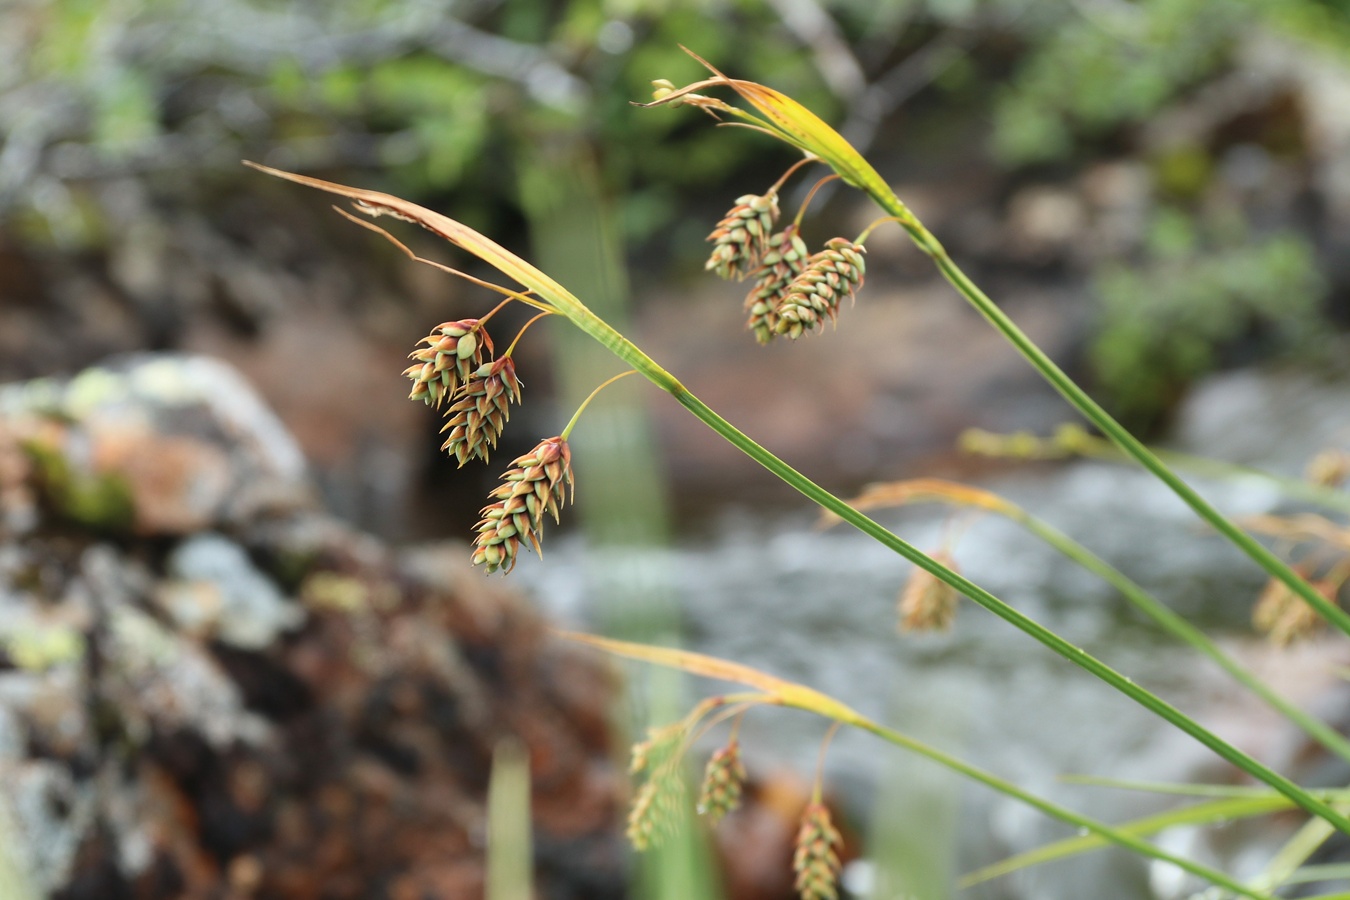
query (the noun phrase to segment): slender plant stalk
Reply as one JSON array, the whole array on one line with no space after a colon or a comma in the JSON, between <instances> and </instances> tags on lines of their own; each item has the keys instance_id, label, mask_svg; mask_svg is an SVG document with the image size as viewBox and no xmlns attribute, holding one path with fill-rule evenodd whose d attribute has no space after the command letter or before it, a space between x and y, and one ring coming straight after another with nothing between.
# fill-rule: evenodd
<instances>
[{"instance_id":1,"label":"slender plant stalk","mask_svg":"<svg viewBox=\"0 0 1350 900\"><path fill-rule=\"evenodd\" d=\"M786 681L748 667L693 652L635 644L581 634L562 632L562 636L616 655L709 677L743 683L762 690L758 702L803 710L844 725L858 728L1030 806L1050 817L1095 834L1105 840L1147 857L1167 862L1238 895L1259 900L1271 900L1271 894L1244 885L1218 871L1167 852L1137 836L1034 795L1001 778L898 731L875 722L840 701L806 686Z\"/></svg>"},{"instance_id":2,"label":"slender plant stalk","mask_svg":"<svg viewBox=\"0 0 1350 900\"><path fill-rule=\"evenodd\" d=\"M674 397L693 414L751 458L812 501L946 583L1066 659L1095 676L1191 736L1234 765L1277 790L1305 810L1332 823L1338 829L1350 835L1350 820L1284 777L1209 731L1179 710L1120 673L960 575L943 566L801 474L749 438L680 386ZM642 371L630 359L625 361Z\"/></svg>"},{"instance_id":3,"label":"slender plant stalk","mask_svg":"<svg viewBox=\"0 0 1350 900\"><path fill-rule=\"evenodd\" d=\"M1165 701L950 569L946 568L792 468L730 424L691 393L677 379L599 317L551 277L494 242L453 219L384 193L352 188L249 163L254 167L273 175L353 199L362 210L374 215L389 214L417 223L480 258L529 289L532 299L563 315L662 390L668 392L690 412L740 450L809 499L939 579L1202 743L1226 760L1280 792L1304 810L1333 824L1337 829L1350 835L1350 820L1285 777L1225 741ZM879 178L852 148L844 145L867 171L837 170L850 185ZM1022 340L1039 355L1039 351L1023 335ZM1244 535L1248 542L1266 552Z\"/></svg>"},{"instance_id":4,"label":"slender plant stalk","mask_svg":"<svg viewBox=\"0 0 1350 900\"><path fill-rule=\"evenodd\" d=\"M1225 652L1200 629L1145 591L1142 587L1070 537L1042 520L1014 507L1020 515L1009 516L1055 549L1115 587L1132 604L1170 634L1202 653L1238 682L1303 730L1330 751L1350 762L1350 742L1337 731L1282 696Z\"/></svg>"},{"instance_id":5,"label":"slender plant stalk","mask_svg":"<svg viewBox=\"0 0 1350 900\"><path fill-rule=\"evenodd\" d=\"M1282 696L1226 653L1201 630L1151 595L1138 584L1077 541L1008 500L991 492L937 479L917 479L912 481L874 486L851 503L855 508L866 509L912 502L937 501L994 512L1018 524L1060 553L1113 586L1135 607L1172 635L1206 656L1233 678L1332 752L1350 762L1350 740Z\"/></svg>"},{"instance_id":6,"label":"slender plant stalk","mask_svg":"<svg viewBox=\"0 0 1350 900\"><path fill-rule=\"evenodd\" d=\"M739 123L779 139L828 164L844 182L865 192L884 211L895 218L919 249L932 259L942 274L973 307L1002 334L1061 395L1124 452L1153 473L1201 517L1342 631L1350 636L1350 615L1326 599L1290 566L1216 510L1083 391L959 268L938 240L905 205L865 158L828 124L792 98L758 83L729 78L691 52L715 77L675 90L659 89L651 106L675 103L693 105L715 116L735 117ZM756 114L695 92L708 87L730 87L756 110Z\"/></svg>"},{"instance_id":7,"label":"slender plant stalk","mask_svg":"<svg viewBox=\"0 0 1350 900\"><path fill-rule=\"evenodd\" d=\"M980 314L996 328L1061 395L1127 455L1142 465L1177 494L1198 515L1242 550L1272 576L1281 581L1346 634L1350 636L1350 615L1326 599L1290 566L1212 506L1080 388L956 265L942 245L889 189L881 190L869 186L866 191L878 205L896 217L916 245L933 260L943 275Z\"/></svg>"}]
</instances>

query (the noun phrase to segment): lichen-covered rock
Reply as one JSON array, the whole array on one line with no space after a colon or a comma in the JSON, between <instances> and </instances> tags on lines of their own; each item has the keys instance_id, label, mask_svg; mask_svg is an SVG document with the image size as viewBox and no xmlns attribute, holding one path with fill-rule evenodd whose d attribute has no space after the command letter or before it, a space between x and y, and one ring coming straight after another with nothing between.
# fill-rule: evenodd
<instances>
[{"instance_id":1,"label":"lichen-covered rock","mask_svg":"<svg viewBox=\"0 0 1350 900\"><path fill-rule=\"evenodd\" d=\"M462 545L397 552L321 513L309 497L304 465L285 433L236 374L207 359L151 357L67 381L0 388L0 895L9 898L251 898L481 897L484 889L484 803L493 748L508 736L524 743L530 755L540 897L622 897L623 849L618 834L623 779L610 762L606 703L611 684L593 660L550 639L535 615L507 592L470 572Z\"/></svg>"}]
</instances>

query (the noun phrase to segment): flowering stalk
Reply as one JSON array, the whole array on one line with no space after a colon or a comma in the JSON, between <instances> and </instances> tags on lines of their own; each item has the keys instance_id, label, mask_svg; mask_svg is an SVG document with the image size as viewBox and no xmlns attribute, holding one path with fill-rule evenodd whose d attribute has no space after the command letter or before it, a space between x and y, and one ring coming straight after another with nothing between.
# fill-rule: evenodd
<instances>
[{"instance_id":1,"label":"flowering stalk","mask_svg":"<svg viewBox=\"0 0 1350 900\"><path fill-rule=\"evenodd\" d=\"M1270 894L1250 888L1219 871L1168 852L1130 833L1040 798L994 775L902 733L875 722L838 700L813 689L740 664L689 651L644 645L570 632L559 632L560 636L618 656L675 669L699 676L746 685L757 691L756 702L765 705L778 705L807 711L846 726L856 727L1036 809L1046 815L1146 857L1168 863L1239 895L1257 900L1273 900Z\"/></svg>"},{"instance_id":2,"label":"flowering stalk","mask_svg":"<svg viewBox=\"0 0 1350 900\"><path fill-rule=\"evenodd\" d=\"M801 474L749 438L693 395L673 376L545 273L459 222L391 195L348 187L255 165L264 172L355 200L358 210L372 216L389 215L421 225L489 264L524 287L531 303L562 315L664 391L721 436L799 492L1064 657L1204 744L1223 758L1276 789L1300 807L1350 835L1350 820L1326 803L1222 739L1179 710L955 572L938 563ZM1275 556L1210 508L1078 389L962 274L868 163L844 139L799 103L768 87L719 75L694 85L665 91L657 103L678 100L714 115L726 115L776 137L829 164L847 184L868 192L938 263L945 275L1018 347L1057 388L1117 442L1151 468L1210 521L1307 600L1350 633L1350 616L1331 606ZM695 92L706 87L730 87L757 109L759 116ZM492 546L507 546L510 538Z\"/></svg>"}]
</instances>

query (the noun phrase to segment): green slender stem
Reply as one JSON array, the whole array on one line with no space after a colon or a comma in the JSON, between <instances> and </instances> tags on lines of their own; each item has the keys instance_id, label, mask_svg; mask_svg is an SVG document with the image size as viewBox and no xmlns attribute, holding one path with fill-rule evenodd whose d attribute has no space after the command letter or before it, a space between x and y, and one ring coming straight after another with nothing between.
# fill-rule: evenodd
<instances>
[{"instance_id":1,"label":"green slender stem","mask_svg":"<svg viewBox=\"0 0 1350 900\"><path fill-rule=\"evenodd\" d=\"M679 402L713 430L767 470L817 504L952 587L1191 736L1240 769L1271 786L1307 812L1331 822L1337 829L1350 835L1350 820L1273 770L1219 738L1180 711L1132 681L960 575L939 564L839 498L831 494L746 436L687 390L676 378L559 286L549 283L549 291L540 291L579 328Z\"/></svg>"},{"instance_id":2,"label":"green slender stem","mask_svg":"<svg viewBox=\"0 0 1350 900\"><path fill-rule=\"evenodd\" d=\"M1146 592L1143 588L1069 536L1012 504L1007 504L1007 508L1000 511L1062 554L1115 587L1129 602L1168 632L1206 656L1238 682L1282 714L1329 750L1350 762L1350 741L1333 729L1280 695L1227 654L1201 630Z\"/></svg>"},{"instance_id":3,"label":"green slender stem","mask_svg":"<svg viewBox=\"0 0 1350 900\"><path fill-rule=\"evenodd\" d=\"M563 440L567 439L583 413L589 405L602 390L621 378L638 373L634 368L609 378L596 387L579 406L560 435Z\"/></svg>"},{"instance_id":4,"label":"green slender stem","mask_svg":"<svg viewBox=\"0 0 1350 900\"><path fill-rule=\"evenodd\" d=\"M1308 820L1279 851L1261 874L1249 881L1254 890L1274 890L1287 883L1313 853L1323 846L1333 832L1328 823L1320 820Z\"/></svg>"},{"instance_id":5,"label":"green slender stem","mask_svg":"<svg viewBox=\"0 0 1350 900\"><path fill-rule=\"evenodd\" d=\"M1062 656L1188 734L1226 760L1283 794L1302 809L1333 824L1337 829L1350 835L1350 820L1291 781L1215 735L1176 708L1079 648L948 568L935 561L836 496L822 488L745 435L691 393L677 379L610 326L582 306L583 314L567 313L572 322L681 403L689 411L742 452L809 499L949 585Z\"/></svg>"},{"instance_id":6,"label":"green slender stem","mask_svg":"<svg viewBox=\"0 0 1350 900\"><path fill-rule=\"evenodd\" d=\"M940 564L802 475L745 435L683 388L674 393L677 400L698 418L776 476L814 502L952 587L1062 656L1188 734L1226 760L1280 792L1308 812L1332 823L1338 829L1350 835L1350 820L1296 784L1215 735L1176 708L1076 646L963 577Z\"/></svg>"},{"instance_id":7,"label":"green slender stem","mask_svg":"<svg viewBox=\"0 0 1350 900\"><path fill-rule=\"evenodd\" d=\"M957 266L940 243L891 192L869 188L868 193L883 209L901 219L901 224L921 250L931 257L944 276L1031 364L1061 395L1124 452L1142 465L1163 482L1202 518L1249 556L1273 577L1281 581L1338 628L1350 636L1350 615L1327 600L1290 566L1216 510L1083 391Z\"/></svg>"},{"instance_id":8,"label":"green slender stem","mask_svg":"<svg viewBox=\"0 0 1350 900\"><path fill-rule=\"evenodd\" d=\"M1167 852L1140 838L1063 807L1030 793L1003 779L895 730L875 722L845 707L835 721L862 729L892 744L924 757L940 765L1032 807L1050 817L1095 834L1108 841L1144 856L1167 862L1238 895L1259 900L1270 900L1271 895L1258 889L1248 887L1218 871ZM822 710L808 704L796 704L789 699L782 704L821 714Z\"/></svg>"}]
</instances>

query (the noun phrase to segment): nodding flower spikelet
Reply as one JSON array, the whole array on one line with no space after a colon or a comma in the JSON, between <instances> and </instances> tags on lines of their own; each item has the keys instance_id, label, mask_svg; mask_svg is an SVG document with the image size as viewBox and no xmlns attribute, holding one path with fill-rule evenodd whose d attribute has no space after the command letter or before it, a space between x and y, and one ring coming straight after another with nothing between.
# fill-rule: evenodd
<instances>
[{"instance_id":1,"label":"nodding flower spikelet","mask_svg":"<svg viewBox=\"0 0 1350 900\"><path fill-rule=\"evenodd\" d=\"M749 315L747 326L760 344L767 344L776 334L779 311L787 288L803 270L810 254L795 225L791 223L782 231L771 236L759 270L755 273L756 279L754 288L747 295L745 307Z\"/></svg>"},{"instance_id":2,"label":"nodding flower spikelet","mask_svg":"<svg viewBox=\"0 0 1350 900\"><path fill-rule=\"evenodd\" d=\"M821 802L813 802L806 807L797 837L792 867L796 873L795 887L802 900L838 900L837 878L841 868L841 861L835 848L842 845L842 838L833 825L828 809Z\"/></svg>"},{"instance_id":3,"label":"nodding flower spikelet","mask_svg":"<svg viewBox=\"0 0 1350 900\"><path fill-rule=\"evenodd\" d=\"M825 249L811 256L804 269L787 288L779 310L778 332L795 339L805 332L819 328L827 316L833 322L844 298L852 299L863 283L865 267L863 246L843 238L834 238L827 242Z\"/></svg>"},{"instance_id":4,"label":"nodding flower spikelet","mask_svg":"<svg viewBox=\"0 0 1350 900\"><path fill-rule=\"evenodd\" d=\"M417 361L402 373L414 382L409 399L421 399L429 405L440 406L443 401L455 393L483 363L484 353L491 354L493 346L490 336L479 324L479 319L466 319L457 321L442 323L418 343L428 345L414 350L408 357Z\"/></svg>"},{"instance_id":5,"label":"nodding flower spikelet","mask_svg":"<svg viewBox=\"0 0 1350 900\"><path fill-rule=\"evenodd\" d=\"M680 771L681 752L686 732L683 722L672 726L650 730L648 739L633 745L631 772L636 775L646 773L646 779L635 796L628 820L627 835L634 848L640 852L659 845L676 830L684 800L685 787Z\"/></svg>"},{"instance_id":6,"label":"nodding flower spikelet","mask_svg":"<svg viewBox=\"0 0 1350 900\"><path fill-rule=\"evenodd\" d=\"M697 808L699 813L705 815L714 823L740 806L747 773L741 757L739 742L733 740L727 745L714 752L707 763Z\"/></svg>"},{"instance_id":7,"label":"nodding flower spikelet","mask_svg":"<svg viewBox=\"0 0 1350 900\"><path fill-rule=\"evenodd\" d=\"M763 195L745 195L740 197L706 239L715 245L704 269L714 271L720 278L740 280L760 265L761 259L768 248L769 237L779 214L776 190L771 190Z\"/></svg>"},{"instance_id":8,"label":"nodding flower spikelet","mask_svg":"<svg viewBox=\"0 0 1350 900\"><path fill-rule=\"evenodd\" d=\"M509 418L509 404L513 401L519 405L521 399L520 384L511 357L506 356L496 360L482 364L462 387L447 414L447 420L441 431L450 433L441 448L455 456L461 467L472 457L487 460Z\"/></svg>"},{"instance_id":9,"label":"nodding flower spikelet","mask_svg":"<svg viewBox=\"0 0 1350 900\"><path fill-rule=\"evenodd\" d=\"M481 511L482 517L476 527L475 549L472 558L473 565L484 564L489 575L501 568L506 573L514 567L520 545L524 541L541 554L540 539L544 524L543 516L546 511L557 521L572 484L570 465L571 452L566 440L559 436L543 440L529 453L517 458L502 478L503 483L489 495L496 500Z\"/></svg>"},{"instance_id":10,"label":"nodding flower spikelet","mask_svg":"<svg viewBox=\"0 0 1350 900\"><path fill-rule=\"evenodd\" d=\"M926 570L915 568L908 582L901 592L898 604L900 630L904 632L925 631L945 631L950 629L956 613L959 595L955 589ZM932 554L934 560L955 571L957 567L950 554L940 551Z\"/></svg>"},{"instance_id":11,"label":"nodding flower spikelet","mask_svg":"<svg viewBox=\"0 0 1350 900\"><path fill-rule=\"evenodd\" d=\"M1314 634L1326 624L1321 615L1301 597L1280 580L1272 578L1263 589L1253 610L1252 620L1254 628L1267 636L1272 643L1278 646L1285 646ZM1325 580L1312 582L1312 586L1333 604L1337 603L1338 588L1334 583Z\"/></svg>"}]
</instances>

